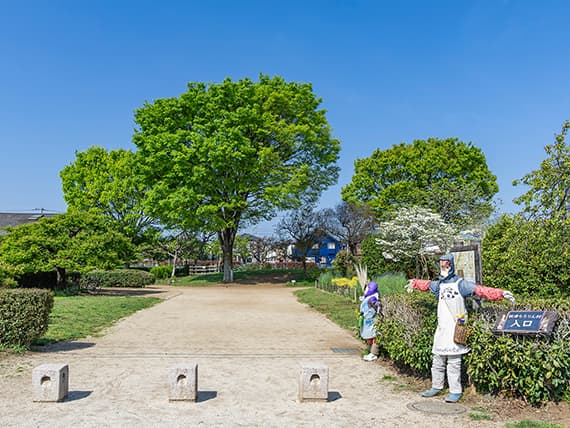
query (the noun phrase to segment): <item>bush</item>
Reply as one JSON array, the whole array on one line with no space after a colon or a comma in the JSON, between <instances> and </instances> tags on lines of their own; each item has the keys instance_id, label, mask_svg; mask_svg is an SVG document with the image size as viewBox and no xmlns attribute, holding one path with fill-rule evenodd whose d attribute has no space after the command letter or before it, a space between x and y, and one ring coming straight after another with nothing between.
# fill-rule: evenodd
<instances>
[{"instance_id":1,"label":"bush","mask_svg":"<svg viewBox=\"0 0 570 428\"><path fill-rule=\"evenodd\" d=\"M82 289L91 290L95 290L102 287L128 287L141 288L154 283L155 278L151 273L138 270L123 269L125 270L101 271L95 271L82 275L79 282Z\"/></svg>"},{"instance_id":2,"label":"bush","mask_svg":"<svg viewBox=\"0 0 570 428\"><path fill-rule=\"evenodd\" d=\"M555 220L528 221L520 216L503 215L498 222L489 228L483 241L482 249L483 274L486 285L507 289L516 294L539 295L544 297L555 296L570 296L570 225L566 222Z\"/></svg>"},{"instance_id":3,"label":"bush","mask_svg":"<svg viewBox=\"0 0 570 428\"><path fill-rule=\"evenodd\" d=\"M3 288L16 288L18 285L17 281L12 277L9 272L5 270L0 267L0 289Z\"/></svg>"},{"instance_id":4,"label":"bush","mask_svg":"<svg viewBox=\"0 0 570 428\"><path fill-rule=\"evenodd\" d=\"M321 269L315 266L308 266L305 273L304 278L304 280L313 282L317 280L318 279L320 274L325 270Z\"/></svg>"},{"instance_id":5,"label":"bush","mask_svg":"<svg viewBox=\"0 0 570 428\"><path fill-rule=\"evenodd\" d=\"M155 279L165 279L170 277L172 273L172 267L170 266L156 266L150 269L150 273L154 276Z\"/></svg>"},{"instance_id":6,"label":"bush","mask_svg":"<svg viewBox=\"0 0 570 428\"><path fill-rule=\"evenodd\" d=\"M343 250L338 252L335 258L332 262L332 266L334 270L339 276L343 277L352 278L355 274L354 265L357 261L355 257L348 251Z\"/></svg>"},{"instance_id":7,"label":"bush","mask_svg":"<svg viewBox=\"0 0 570 428\"><path fill-rule=\"evenodd\" d=\"M471 350L464 359L466 370L471 382L479 392L508 395L522 398L535 406L548 401L559 401L570 395L570 302L566 299L523 298L517 302L517 310L549 310L558 312L560 319L553 335L549 337L542 336L494 335L490 332L500 313L511 309L506 302L494 302L484 301L483 309L476 313L470 311L468 343ZM404 293L383 296L383 317L378 326L378 342L382 352L398 365L423 376L429 376L432 357L431 351L434 331L437 323L437 302L430 293Z\"/></svg>"},{"instance_id":8,"label":"bush","mask_svg":"<svg viewBox=\"0 0 570 428\"><path fill-rule=\"evenodd\" d=\"M49 316L53 306L54 298L53 292L49 290L37 289L0 289L0 345L11 347L14 346L21 346L28 347L33 340L41 337L47 330L48 326Z\"/></svg>"},{"instance_id":9,"label":"bush","mask_svg":"<svg viewBox=\"0 0 570 428\"><path fill-rule=\"evenodd\" d=\"M570 304L569 299L544 298L519 298L517 302L517 310L545 310L558 312L560 318L556 328L551 336L529 336L505 334L497 337L490 332L498 316L506 310L503 304L496 302L490 302L479 312L473 316L473 322L468 339L472 352L465 357L467 373L478 391L522 397L533 405L538 405L548 401L561 401L570 391Z\"/></svg>"}]
</instances>

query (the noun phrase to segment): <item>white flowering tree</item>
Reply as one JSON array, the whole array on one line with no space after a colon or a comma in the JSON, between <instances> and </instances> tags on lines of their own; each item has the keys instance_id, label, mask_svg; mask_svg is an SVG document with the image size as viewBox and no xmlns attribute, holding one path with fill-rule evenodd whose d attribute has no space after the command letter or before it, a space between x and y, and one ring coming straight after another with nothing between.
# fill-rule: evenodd
<instances>
[{"instance_id":1,"label":"white flowering tree","mask_svg":"<svg viewBox=\"0 0 570 428\"><path fill-rule=\"evenodd\" d=\"M410 262L415 263L417 276L429 274L428 257L447 251L453 242L457 232L454 227L445 222L440 215L424 208L414 206L401 208L393 215L389 221L384 222L379 225L380 231L376 241L384 258L396 262Z\"/></svg>"}]
</instances>

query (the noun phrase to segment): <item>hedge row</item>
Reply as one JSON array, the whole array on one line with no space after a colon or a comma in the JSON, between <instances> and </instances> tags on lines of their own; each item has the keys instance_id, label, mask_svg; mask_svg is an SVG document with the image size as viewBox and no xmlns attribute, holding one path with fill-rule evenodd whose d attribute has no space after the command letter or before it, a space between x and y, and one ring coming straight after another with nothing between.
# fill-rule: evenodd
<instances>
[{"instance_id":1,"label":"hedge row","mask_svg":"<svg viewBox=\"0 0 570 428\"><path fill-rule=\"evenodd\" d=\"M491 331L499 314L512 309L506 302L483 302L483 308L475 313L470 313L468 339L468 345L471 349L464 359L468 380L479 392L519 397L534 405L570 398L570 302L566 299L547 299L526 298L517 300L516 310L547 310L556 311L560 317L554 332L551 336L522 336L507 334L496 336ZM397 365L407 368L419 375L426 377L430 375L433 335L436 325L437 302L430 293L414 293L413 295L396 294L383 297L384 317L379 323L378 343L384 355L395 361Z\"/></svg>"},{"instance_id":2,"label":"hedge row","mask_svg":"<svg viewBox=\"0 0 570 428\"><path fill-rule=\"evenodd\" d=\"M0 289L0 345L13 346L21 346L28 347L33 340L41 337L47 330L48 326L49 316L53 306L54 296L52 291L43 289Z\"/></svg>"},{"instance_id":3,"label":"hedge row","mask_svg":"<svg viewBox=\"0 0 570 428\"><path fill-rule=\"evenodd\" d=\"M151 273L139 270L119 269L120 270L104 271L95 271L81 275L79 282L81 289L94 290L103 287L130 287L141 288L154 283L155 278Z\"/></svg>"}]
</instances>

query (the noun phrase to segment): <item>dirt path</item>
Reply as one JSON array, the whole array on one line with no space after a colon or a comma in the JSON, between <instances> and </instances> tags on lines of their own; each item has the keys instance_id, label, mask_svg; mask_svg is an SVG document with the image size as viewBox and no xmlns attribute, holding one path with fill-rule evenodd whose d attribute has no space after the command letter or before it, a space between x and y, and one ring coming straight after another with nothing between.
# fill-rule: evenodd
<instances>
[{"instance_id":1,"label":"dirt path","mask_svg":"<svg viewBox=\"0 0 570 428\"><path fill-rule=\"evenodd\" d=\"M420 400L417 391L397 391L391 382L383 379L389 372L379 364L362 362L359 354L347 351L363 347L359 341L315 311L297 302L290 287L240 285L227 287L170 288L163 303L137 313L113 326L105 336L65 344L46 352L35 352L3 361L0 365L0 426L5 427L229 427L454 427L498 427L504 424L486 421L472 422L467 415L432 415L409 409L407 405ZM34 367L46 363L69 363L69 399L60 403L32 403L31 371ZM326 364L330 371L330 401L326 403L300 403L297 398L299 369L302 362L318 362ZM178 363L197 363L199 368L198 387L198 402L168 402L167 369Z\"/></svg>"}]
</instances>

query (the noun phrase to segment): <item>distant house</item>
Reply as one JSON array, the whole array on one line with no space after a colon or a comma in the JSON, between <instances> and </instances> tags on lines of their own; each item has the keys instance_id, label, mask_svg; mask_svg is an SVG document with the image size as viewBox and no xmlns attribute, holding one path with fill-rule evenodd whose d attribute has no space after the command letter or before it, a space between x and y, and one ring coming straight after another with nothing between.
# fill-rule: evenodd
<instances>
[{"instance_id":1,"label":"distant house","mask_svg":"<svg viewBox=\"0 0 570 428\"><path fill-rule=\"evenodd\" d=\"M310 250L306 258L306 262L314 262L320 267L332 267L332 261L335 259L338 252L344 249L340 241L331 236L325 236L318 241ZM294 246L290 249L290 253L294 256L298 253Z\"/></svg>"},{"instance_id":2,"label":"distant house","mask_svg":"<svg viewBox=\"0 0 570 428\"><path fill-rule=\"evenodd\" d=\"M6 234L5 229L7 227L15 227L23 224L30 223L37 221L42 218L52 217L58 214L50 213L0 213L0 235Z\"/></svg>"}]
</instances>

